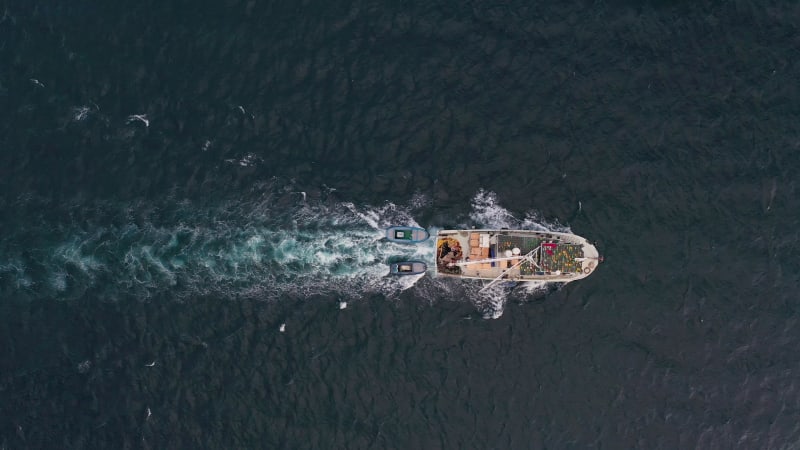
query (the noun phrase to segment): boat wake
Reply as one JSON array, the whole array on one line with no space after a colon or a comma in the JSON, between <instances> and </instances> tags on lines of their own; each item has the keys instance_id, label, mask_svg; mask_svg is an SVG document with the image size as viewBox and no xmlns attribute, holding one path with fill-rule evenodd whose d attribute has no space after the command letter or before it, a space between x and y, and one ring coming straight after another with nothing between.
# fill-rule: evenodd
<instances>
[{"instance_id":1,"label":"boat wake","mask_svg":"<svg viewBox=\"0 0 800 450\"><path fill-rule=\"evenodd\" d=\"M31 199L21 199L8 207L21 212L13 229L0 237L0 293L6 298L33 300L47 298L70 300L89 295L109 300L134 299L146 300L160 295L182 298L206 295L269 300L327 295L356 299L377 293L391 298L417 284L420 293L432 300L448 297L454 286L482 312L485 317L500 317L509 291L501 286L479 293L481 285L434 279L418 284L422 276L388 277L388 260L395 257L411 260L434 261L433 238L419 245L398 244L384 240L384 227L396 224L419 226L411 215L427 203L415 197L408 208L389 203L379 207L361 206L345 202L313 202L285 187L262 195L257 202L229 202L209 208L184 201L167 201L159 205L143 202L131 205L93 204L53 205ZM481 191L476 195L468 226L549 227L531 216L519 221L498 205L494 194Z\"/></svg>"}]
</instances>

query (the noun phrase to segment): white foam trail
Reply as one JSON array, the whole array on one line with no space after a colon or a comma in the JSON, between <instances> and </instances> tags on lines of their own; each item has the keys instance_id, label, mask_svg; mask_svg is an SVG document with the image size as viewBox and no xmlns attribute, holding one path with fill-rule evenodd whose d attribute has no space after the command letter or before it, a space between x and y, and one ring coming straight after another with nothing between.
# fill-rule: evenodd
<instances>
[{"instance_id":1,"label":"white foam trail","mask_svg":"<svg viewBox=\"0 0 800 450\"><path fill-rule=\"evenodd\" d=\"M22 262L22 256L13 236L0 236L0 287L21 288L32 297L78 298L91 288L101 288L110 297L132 296L144 300L163 291L182 298L203 295L247 296L264 299L321 294L335 294L358 298L371 292L395 293L411 287L419 277L388 277L388 259L397 257L430 261L433 257L433 246L407 246L384 241L384 226L395 223L416 224L406 209L391 204L375 207L346 204L326 205L290 202L289 207L279 206L271 195L255 204L229 203L213 209L203 209L185 202L157 207L147 204L133 205L111 214L114 225L92 229L72 227L44 225L36 231L38 244L26 252L39 262L46 274L32 275ZM85 206L76 204L74 214L84 214ZM114 207L105 205L94 208L108 213ZM296 197L298 190L289 189L285 198Z\"/></svg>"},{"instance_id":2,"label":"white foam trail","mask_svg":"<svg viewBox=\"0 0 800 450\"><path fill-rule=\"evenodd\" d=\"M484 315L484 318L496 319L502 316L508 296L507 289L503 286L498 284L490 287L479 292L475 302Z\"/></svg>"},{"instance_id":3,"label":"white foam trail","mask_svg":"<svg viewBox=\"0 0 800 450\"><path fill-rule=\"evenodd\" d=\"M26 274L25 266L20 260L11 260L4 264L0 264L0 275L4 274L8 274L12 280L12 284L15 289L23 289L31 287L34 284L30 277Z\"/></svg>"},{"instance_id":4,"label":"white foam trail","mask_svg":"<svg viewBox=\"0 0 800 450\"><path fill-rule=\"evenodd\" d=\"M496 229L507 228L514 228L519 221L506 209L500 206L495 193L483 190L479 190L472 201L472 213L469 217L476 223L479 228L492 228Z\"/></svg>"},{"instance_id":5,"label":"white foam trail","mask_svg":"<svg viewBox=\"0 0 800 450\"><path fill-rule=\"evenodd\" d=\"M501 285L480 293L483 283L423 276L388 277L389 260L422 260L433 270L435 243L433 238L419 245L404 245L385 240L385 227L397 224L420 226L410 212L427 203L423 195L415 196L411 207L387 203L378 207L341 203L329 205L298 201L298 187L290 186L264 190L256 202L229 202L208 209L183 201L155 205L143 203L120 207L109 205L69 205L71 215L90 217L79 221L83 226L54 225L31 216L32 230L26 230L24 239L36 245L19 246L22 236L0 235L0 293L19 292L30 298L79 298L89 290L98 290L107 298L149 298L160 294L188 298L204 295L253 298L264 300L329 295L355 300L375 292L391 297L414 286L418 294L433 302L443 298L473 303L488 319L502 315L510 289ZM567 227L545 222L533 210L520 220L500 205L494 193L479 190L473 201L470 226L568 231ZM547 285L525 284L512 292L525 296L540 292ZM103 216L94 219L86 210L96 211ZM438 229L428 229L433 237ZM90 223L103 223L94 229ZM28 209L42 211L45 207Z\"/></svg>"},{"instance_id":6,"label":"white foam trail","mask_svg":"<svg viewBox=\"0 0 800 450\"><path fill-rule=\"evenodd\" d=\"M526 212L525 217L521 219L516 218L509 210L500 205L497 195L492 191L479 190L476 194L472 201L472 212L469 217L473 221L472 225L478 228L488 228L499 229L503 228L545 231L570 232L569 227L564 226L556 221L548 221L544 219L538 211L533 210Z\"/></svg>"}]
</instances>

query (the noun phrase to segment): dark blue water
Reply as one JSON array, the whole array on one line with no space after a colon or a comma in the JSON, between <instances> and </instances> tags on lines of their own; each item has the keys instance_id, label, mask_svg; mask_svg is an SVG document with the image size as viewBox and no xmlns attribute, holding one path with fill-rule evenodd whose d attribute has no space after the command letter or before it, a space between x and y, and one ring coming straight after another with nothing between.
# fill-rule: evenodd
<instances>
[{"instance_id":1,"label":"dark blue water","mask_svg":"<svg viewBox=\"0 0 800 450\"><path fill-rule=\"evenodd\" d=\"M123 6L86 1L58 2L4 2L0 31L0 448L795 448L800 440L798 223L800 10L793 2L688 2L462 3L199 2L146 0ZM420 225L433 231L453 227L514 227L570 231L595 241L607 260L594 275L569 285L507 286L482 294L478 283L425 278L387 279L389 258L433 258L432 242L414 248L381 242L381 229L392 224Z\"/></svg>"}]
</instances>

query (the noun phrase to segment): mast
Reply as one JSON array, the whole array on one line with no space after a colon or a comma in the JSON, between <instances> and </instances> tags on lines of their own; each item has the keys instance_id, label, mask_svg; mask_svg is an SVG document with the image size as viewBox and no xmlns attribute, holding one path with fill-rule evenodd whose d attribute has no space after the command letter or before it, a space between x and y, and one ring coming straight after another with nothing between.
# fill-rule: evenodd
<instances>
[{"instance_id":1,"label":"mast","mask_svg":"<svg viewBox=\"0 0 800 450\"><path fill-rule=\"evenodd\" d=\"M538 268L540 267L534 260L535 253L539 250L538 246L537 248L533 250L527 254L521 257L503 258L496 258L488 260L484 260L480 262L507 260L521 258L518 262L512 266L501 272L501 274L486 285L480 290L482 292L503 279L504 276L510 271L516 268L524 262L529 261Z\"/></svg>"},{"instance_id":2,"label":"mast","mask_svg":"<svg viewBox=\"0 0 800 450\"><path fill-rule=\"evenodd\" d=\"M520 259L519 263L512 266L509 270L516 267L523 261L528 260L532 263L538 268L540 267L532 258L539 249L538 247L525 255L518 255L510 257L503 257L484 259L471 261L465 261L452 264L455 266L465 266L475 264L484 263L488 263L504 261L515 260Z\"/></svg>"}]
</instances>

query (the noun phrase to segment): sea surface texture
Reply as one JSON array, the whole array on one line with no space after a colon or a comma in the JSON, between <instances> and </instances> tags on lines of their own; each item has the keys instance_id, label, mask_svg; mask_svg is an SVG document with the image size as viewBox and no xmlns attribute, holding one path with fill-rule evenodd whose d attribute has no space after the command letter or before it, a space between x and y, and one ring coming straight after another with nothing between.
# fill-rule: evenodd
<instances>
[{"instance_id":1,"label":"sea surface texture","mask_svg":"<svg viewBox=\"0 0 800 450\"><path fill-rule=\"evenodd\" d=\"M10 0L0 7L0 449L363 449L797 449L800 445L800 192L800 5L791 1L511 2L158 0L128 2ZM504 227L573 232L594 242L606 260L593 275L570 284L502 285L481 293L482 283L422 276L387 278L389 260L434 259L434 242L413 246L382 242L383 227L419 225L432 232L457 227Z\"/></svg>"}]
</instances>

